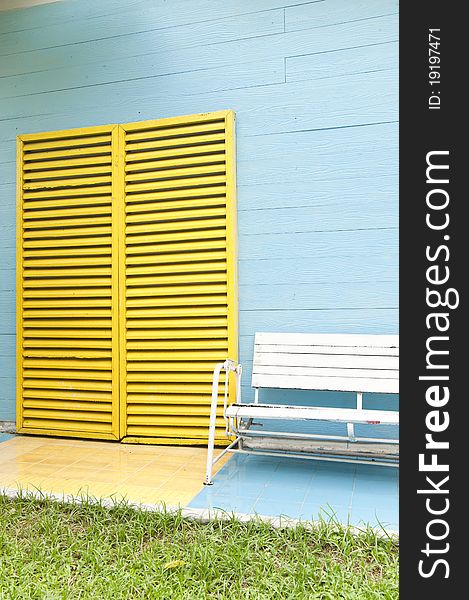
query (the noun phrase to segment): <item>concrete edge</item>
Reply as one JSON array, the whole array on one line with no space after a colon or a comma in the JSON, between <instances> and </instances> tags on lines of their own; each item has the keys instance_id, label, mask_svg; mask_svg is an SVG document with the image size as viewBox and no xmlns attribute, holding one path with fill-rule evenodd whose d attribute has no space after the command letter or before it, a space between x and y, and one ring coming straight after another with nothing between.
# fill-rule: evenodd
<instances>
[{"instance_id":1,"label":"concrete edge","mask_svg":"<svg viewBox=\"0 0 469 600\"><path fill-rule=\"evenodd\" d=\"M138 503L127 501L130 507L150 512L156 512L177 513L186 518L205 523L215 520L229 521L235 519L244 523L256 520L268 524L274 528L293 528L300 525L313 529L321 523L317 521L309 521L282 516L274 517L265 515L230 512L220 509L204 509L181 507L162 503L152 504ZM31 490L5 488L0 490L0 494L12 499L19 497L22 493L26 493L39 500L45 498L65 503L80 504L85 502L99 504L108 508L118 505L120 499L125 500L124 498L103 497L99 499L91 496L58 494L50 492L44 492L39 489ZM389 530L378 527L371 527L376 535L383 538L389 537L398 542L399 538L399 531ZM349 531L356 535L363 533L364 529L358 526L343 524Z\"/></svg>"},{"instance_id":2,"label":"concrete edge","mask_svg":"<svg viewBox=\"0 0 469 600\"><path fill-rule=\"evenodd\" d=\"M16 425L15 421L0 420L0 433L6 433L15 434L16 432Z\"/></svg>"}]
</instances>

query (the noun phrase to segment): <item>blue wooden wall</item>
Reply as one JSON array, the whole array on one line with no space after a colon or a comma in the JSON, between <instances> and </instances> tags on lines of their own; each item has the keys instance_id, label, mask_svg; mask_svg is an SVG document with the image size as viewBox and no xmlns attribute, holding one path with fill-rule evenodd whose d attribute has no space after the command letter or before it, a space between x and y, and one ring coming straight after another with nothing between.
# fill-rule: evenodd
<instances>
[{"instance_id":1,"label":"blue wooden wall","mask_svg":"<svg viewBox=\"0 0 469 600\"><path fill-rule=\"evenodd\" d=\"M68 0L0 15L0 420L14 419L15 339L15 138L16 134L139 120L233 108L237 114L240 329L240 359L246 364L245 391L249 395L250 363L254 331L283 331L396 333L398 325L397 295L398 235L398 9L396 0Z\"/></svg>"}]
</instances>

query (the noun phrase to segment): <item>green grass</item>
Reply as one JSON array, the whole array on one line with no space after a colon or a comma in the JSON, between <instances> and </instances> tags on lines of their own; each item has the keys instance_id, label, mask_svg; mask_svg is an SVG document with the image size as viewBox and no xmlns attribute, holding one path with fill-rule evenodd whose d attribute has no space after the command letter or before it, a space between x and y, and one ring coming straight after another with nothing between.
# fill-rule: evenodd
<instances>
[{"instance_id":1,"label":"green grass","mask_svg":"<svg viewBox=\"0 0 469 600\"><path fill-rule=\"evenodd\" d=\"M160 600L205 599L339 599L398 598L398 547L395 539L377 536L369 529L356 534L332 521L310 527L306 525L277 529L259 521L243 523L235 519L218 520L205 524L184 518L180 513L139 511L124 503L116 503L111 509L87 499L75 504L60 503L50 499L37 500L30 494L24 493L14 500L0 495L0 599L94 599L156 599Z\"/></svg>"}]
</instances>

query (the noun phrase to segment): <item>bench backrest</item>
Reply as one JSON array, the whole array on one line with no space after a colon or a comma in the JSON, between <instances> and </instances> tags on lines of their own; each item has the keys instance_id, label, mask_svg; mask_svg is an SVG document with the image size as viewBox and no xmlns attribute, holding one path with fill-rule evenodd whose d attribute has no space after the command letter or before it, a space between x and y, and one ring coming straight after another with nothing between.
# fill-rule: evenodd
<instances>
[{"instance_id":1,"label":"bench backrest","mask_svg":"<svg viewBox=\"0 0 469 600\"><path fill-rule=\"evenodd\" d=\"M387 393L399 393L398 379L399 335L389 335L276 333L256 333L253 364L252 386L256 388L275 388Z\"/></svg>"}]
</instances>

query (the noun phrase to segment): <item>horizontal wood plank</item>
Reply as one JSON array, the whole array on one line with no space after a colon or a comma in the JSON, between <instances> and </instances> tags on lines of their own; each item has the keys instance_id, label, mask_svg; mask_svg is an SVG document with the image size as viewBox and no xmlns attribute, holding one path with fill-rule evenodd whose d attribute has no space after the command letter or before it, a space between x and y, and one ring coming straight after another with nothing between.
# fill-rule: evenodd
<instances>
[{"instance_id":1,"label":"horizontal wood plank","mask_svg":"<svg viewBox=\"0 0 469 600\"><path fill-rule=\"evenodd\" d=\"M394 356L383 356L375 354L364 355L354 354L351 355L346 352L329 354L326 348L324 353L290 353L274 352L262 353L256 346L256 353L254 359L254 372L262 372L264 367L288 369L291 368L309 368L313 367L334 369L335 368L352 370L367 369L371 371L378 370L393 370L398 371L399 365L398 357Z\"/></svg>"},{"instance_id":2,"label":"horizontal wood plank","mask_svg":"<svg viewBox=\"0 0 469 600\"><path fill-rule=\"evenodd\" d=\"M320 345L311 346L297 345L298 346L283 344L276 345L274 344L256 344L256 356L260 357L265 354L267 356L280 354L287 355L325 355L330 358L334 355L363 356L378 356L383 357L387 356L394 357L399 357L399 347L379 348L379 354L376 348L372 347L356 346L342 346Z\"/></svg>"},{"instance_id":3,"label":"horizontal wood plank","mask_svg":"<svg viewBox=\"0 0 469 600\"><path fill-rule=\"evenodd\" d=\"M374 423L398 425L399 421L399 415L397 411L365 410L338 408L304 407L280 405L252 404L246 405L238 404L234 404L227 408L227 415L231 418L240 418L249 419L262 418L286 420L292 419L319 420L333 421L349 423L362 423L367 424Z\"/></svg>"},{"instance_id":4,"label":"horizontal wood plank","mask_svg":"<svg viewBox=\"0 0 469 600\"><path fill-rule=\"evenodd\" d=\"M346 391L356 392L399 393L399 384L397 379L381 379L338 377L321 377L286 375L269 375L267 380L265 376L253 374L252 381L252 387L262 387L292 389L317 390Z\"/></svg>"},{"instance_id":5,"label":"horizontal wood plank","mask_svg":"<svg viewBox=\"0 0 469 600\"><path fill-rule=\"evenodd\" d=\"M269 379L272 375L278 376L313 377L333 377L351 379L359 378L374 379L394 379L398 380L399 375L397 370L373 369L341 368L336 367L332 368L323 367L317 368L298 366L280 366L254 365L253 370L253 374L257 377L264 377L267 387Z\"/></svg>"}]
</instances>

